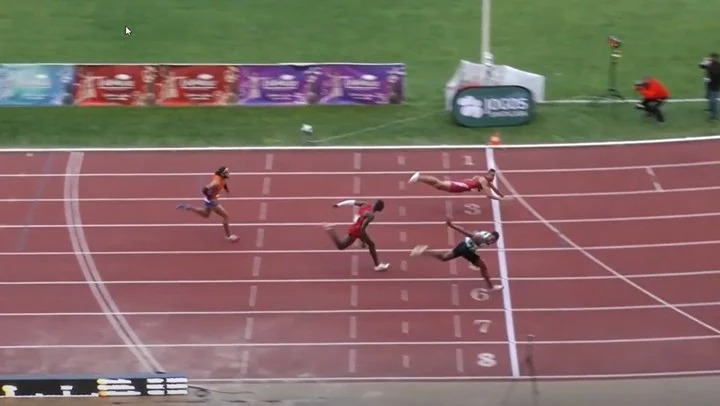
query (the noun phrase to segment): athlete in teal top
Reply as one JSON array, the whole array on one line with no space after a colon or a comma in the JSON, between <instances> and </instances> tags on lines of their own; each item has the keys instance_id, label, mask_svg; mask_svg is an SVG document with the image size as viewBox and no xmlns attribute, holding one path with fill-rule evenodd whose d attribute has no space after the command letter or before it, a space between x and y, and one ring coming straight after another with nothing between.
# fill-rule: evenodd
<instances>
[{"instance_id":1,"label":"athlete in teal top","mask_svg":"<svg viewBox=\"0 0 720 406\"><path fill-rule=\"evenodd\" d=\"M490 279L487 266L483 260L476 253L479 247L492 245L496 243L500 237L497 231L488 232L488 231L471 232L459 226L453 224L451 220L447 220L446 225L457 231L466 237L451 250L435 251L428 251L428 245L418 245L411 251L411 256L416 256L425 255L433 257L443 262L455 259L459 257L463 257L475 267L479 269L490 290L498 290L502 289L502 285L494 285Z\"/></svg>"}]
</instances>

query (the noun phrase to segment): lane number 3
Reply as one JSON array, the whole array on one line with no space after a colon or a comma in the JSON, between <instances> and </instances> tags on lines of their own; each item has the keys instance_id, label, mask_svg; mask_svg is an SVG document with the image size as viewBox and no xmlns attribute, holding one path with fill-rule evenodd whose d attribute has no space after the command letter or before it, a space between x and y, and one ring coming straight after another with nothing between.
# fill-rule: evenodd
<instances>
[{"instance_id":1,"label":"lane number 3","mask_svg":"<svg viewBox=\"0 0 720 406\"><path fill-rule=\"evenodd\" d=\"M471 203L469 203L464 205L464 213L470 215L479 215L483 212L482 211L481 207L477 204Z\"/></svg>"}]
</instances>

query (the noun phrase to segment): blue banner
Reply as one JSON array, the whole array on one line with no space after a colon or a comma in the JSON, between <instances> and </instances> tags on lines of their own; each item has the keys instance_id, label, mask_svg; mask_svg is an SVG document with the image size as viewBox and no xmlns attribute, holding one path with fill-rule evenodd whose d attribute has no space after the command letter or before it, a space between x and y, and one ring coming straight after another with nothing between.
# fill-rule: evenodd
<instances>
[{"instance_id":1,"label":"blue banner","mask_svg":"<svg viewBox=\"0 0 720 406\"><path fill-rule=\"evenodd\" d=\"M0 106L49 106L72 105L74 73L75 69L73 65L18 64L1 64L0 69Z\"/></svg>"}]
</instances>

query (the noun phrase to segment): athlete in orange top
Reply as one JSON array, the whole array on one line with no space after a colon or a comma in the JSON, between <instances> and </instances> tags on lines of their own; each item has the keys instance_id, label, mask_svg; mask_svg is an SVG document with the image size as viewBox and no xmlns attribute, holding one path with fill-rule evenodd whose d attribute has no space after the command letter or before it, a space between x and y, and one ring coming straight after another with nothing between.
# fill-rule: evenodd
<instances>
[{"instance_id":1,"label":"athlete in orange top","mask_svg":"<svg viewBox=\"0 0 720 406\"><path fill-rule=\"evenodd\" d=\"M423 175L417 172L410 177L410 183L415 183L420 182L431 186L438 190L450 193L462 193L476 190L485 194L488 198L498 200L509 199L503 195L493 183L497 172L493 169L489 169L487 173L482 176L475 176L469 179L465 179L457 181L443 181L435 177L427 175Z\"/></svg>"},{"instance_id":2,"label":"athlete in orange top","mask_svg":"<svg viewBox=\"0 0 720 406\"><path fill-rule=\"evenodd\" d=\"M357 217L352 225L348 228L346 237L341 240L334 231L331 225L325 223L324 227L339 250L343 250L351 246L358 238L368 248L375 266L374 271L384 271L389 268L389 264L379 262L374 242L370 238L367 234L367 228L374 219L376 212L381 212L384 208L384 200L376 200L372 205L366 202L357 200L346 200L334 205L333 207L356 206L360 207Z\"/></svg>"},{"instance_id":3,"label":"athlete in orange top","mask_svg":"<svg viewBox=\"0 0 720 406\"><path fill-rule=\"evenodd\" d=\"M212 176L211 182L201 189L204 196L204 207L200 208L192 207L187 204L179 204L177 208L194 212L204 218L209 218L211 211L214 212L223 218L223 226L227 240L234 242L238 240L237 236L230 233L229 224L229 216L226 210L219 204L219 197L222 190L229 194L229 189L227 185L227 180L230 174L228 167L220 167Z\"/></svg>"}]
</instances>

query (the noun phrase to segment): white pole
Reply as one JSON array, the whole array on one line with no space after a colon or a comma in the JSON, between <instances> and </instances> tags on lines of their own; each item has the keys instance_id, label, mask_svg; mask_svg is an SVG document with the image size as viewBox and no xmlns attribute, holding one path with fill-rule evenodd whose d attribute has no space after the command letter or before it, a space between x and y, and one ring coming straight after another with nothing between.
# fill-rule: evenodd
<instances>
[{"instance_id":1,"label":"white pole","mask_svg":"<svg viewBox=\"0 0 720 406\"><path fill-rule=\"evenodd\" d=\"M490 43L491 1L492 0L482 0L482 24L481 47L481 63L485 63L492 58L491 54Z\"/></svg>"}]
</instances>

